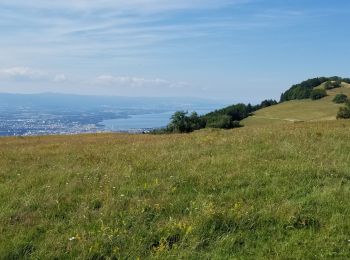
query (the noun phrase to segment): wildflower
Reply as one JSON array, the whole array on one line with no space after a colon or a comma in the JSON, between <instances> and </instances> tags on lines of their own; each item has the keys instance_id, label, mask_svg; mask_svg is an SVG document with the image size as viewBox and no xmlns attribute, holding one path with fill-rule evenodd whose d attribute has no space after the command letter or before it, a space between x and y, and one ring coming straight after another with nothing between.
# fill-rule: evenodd
<instances>
[{"instance_id":1,"label":"wildflower","mask_svg":"<svg viewBox=\"0 0 350 260\"><path fill-rule=\"evenodd\" d=\"M76 240L76 237L70 237L69 240L70 241Z\"/></svg>"}]
</instances>

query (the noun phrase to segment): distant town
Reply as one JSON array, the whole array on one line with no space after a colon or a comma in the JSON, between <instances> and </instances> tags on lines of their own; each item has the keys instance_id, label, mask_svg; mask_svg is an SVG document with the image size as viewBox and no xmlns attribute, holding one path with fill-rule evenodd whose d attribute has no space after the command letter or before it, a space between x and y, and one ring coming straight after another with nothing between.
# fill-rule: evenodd
<instances>
[{"instance_id":1,"label":"distant town","mask_svg":"<svg viewBox=\"0 0 350 260\"><path fill-rule=\"evenodd\" d=\"M169 121L172 113L178 110L192 110L201 111L205 113L221 106L221 104L215 104L205 101L192 101L172 99L166 102L156 99L146 99L142 100L131 98L110 97L112 98L69 95L54 95L50 94L28 95L18 95L0 94L0 136L26 136L71 134L113 132L143 133L156 128L165 126Z\"/></svg>"}]
</instances>

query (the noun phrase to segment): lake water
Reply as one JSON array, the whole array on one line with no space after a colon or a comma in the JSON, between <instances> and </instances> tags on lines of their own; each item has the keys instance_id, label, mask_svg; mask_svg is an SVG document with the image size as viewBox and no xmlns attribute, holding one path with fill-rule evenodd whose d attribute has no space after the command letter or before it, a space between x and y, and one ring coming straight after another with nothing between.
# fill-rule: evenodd
<instances>
[{"instance_id":1,"label":"lake water","mask_svg":"<svg viewBox=\"0 0 350 260\"><path fill-rule=\"evenodd\" d=\"M169 112L157 113L137 115L133 115L128 118L115 119L102 121L100 124L104 125L105 130L110 131L116 132L121 131L139 131L158 128L165 127L170 121L171 116L173 115L175 111ZM211 108L206 110L197 110L197 114L205 114L213 110Z\"/></svg>"},{"instance_id":2,"label":"lake water","mask_svg":"<svg viewBox=\"0 0 350 260\"><path fill-rule=\"evenodd\" d=\"M164 127L169 123L171 117L175 111L183 110L187 111L196 111L201 115L225 106L223 102L189 98L139 98L117 97L82 96L58 94L35 94L31 95L15 94L0 94L0 136L21 136L71 134L105 132L140 132L147 130Z\"/></svg>"}]
</instances>

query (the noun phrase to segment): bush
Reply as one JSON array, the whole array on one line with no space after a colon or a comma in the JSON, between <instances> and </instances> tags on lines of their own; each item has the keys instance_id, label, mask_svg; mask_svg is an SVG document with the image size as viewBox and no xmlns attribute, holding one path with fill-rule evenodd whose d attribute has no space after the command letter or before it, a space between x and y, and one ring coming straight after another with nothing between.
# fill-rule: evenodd
<instances>
[{"instance_id":1,"label":"bush","mask_svg":"<svg viewBox=\"0 0 350 260\"><path fill-rule=\"evenodd\" d=\"M314 89L311 91L310 98L313 100L317 100L322 98L326 96L327 96L326 90L322 89Z\"/></svg>"},{"instance_id":2,"label":"bush","mask_svg":"<svg viewBox=\"0 0 350 260\"><path fill-rule=\"evenodd\" d=\"M333 102L338 104L345 103L348 99L348 97L344 94L338 94L334 97Z\"/></svg>"},{"instance_id":3,"label":"bush","mask_svg":"<svg viewBox=\"0 0 350 260\"><path fill-rule=\"evenodd\" d=\"M207 122L207 127L214 128L230 129L235 127L239 127L240 126L239 121L233 121L230 115L220 115L218 116L209 118Z\"/></svg>"},{"instance_id":4,"label":"bush","mask_svg":"<svg viewBox=\"0 0 350 260\"><path fill-rule=\"evenodd\" d=\"M341 81L328 81L324 84L324 88L327 90L336 88L340 88L341 86Z\"/></svg>"},{"instance_id":5,"label":"bush","mask_svg":"<svg viewBox=\"0 0 350 260\"><path fill-rule=\"evenodd\" d=\"M340 107L338 112L337 115L337 119L349 119L350 117L350 102L346 102L346 106L344 107Z\"/></svg>"}]
</instances>

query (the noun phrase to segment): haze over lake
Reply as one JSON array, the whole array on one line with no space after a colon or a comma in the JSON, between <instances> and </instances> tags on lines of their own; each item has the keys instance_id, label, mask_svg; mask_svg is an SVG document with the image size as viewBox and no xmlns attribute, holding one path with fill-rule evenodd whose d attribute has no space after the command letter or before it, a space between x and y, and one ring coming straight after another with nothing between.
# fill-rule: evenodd
<instances>
[{"instance_id":1,"label":"haze over lake","mask_svg":"<svg viewBox=\"0 0 350 260\"><path fill-rule=\"evenodd\" d=\"M88 96L53 94L46 94L25 95L21 94L0 94L0 136L10 136L17 135L21 136L36 135L67 134L104 132L140 132L166 126L169 123L171 115L176 111L180 110L189 111L195 111L200 114L204 114L221 107L226 102L201 99L185 98L140 98L120 97Z\"/></svg>"}]
</instances>

